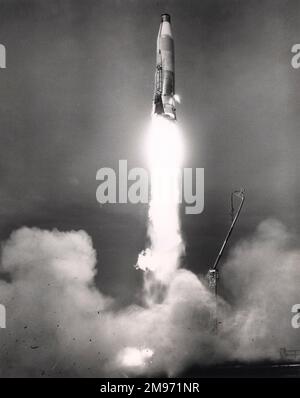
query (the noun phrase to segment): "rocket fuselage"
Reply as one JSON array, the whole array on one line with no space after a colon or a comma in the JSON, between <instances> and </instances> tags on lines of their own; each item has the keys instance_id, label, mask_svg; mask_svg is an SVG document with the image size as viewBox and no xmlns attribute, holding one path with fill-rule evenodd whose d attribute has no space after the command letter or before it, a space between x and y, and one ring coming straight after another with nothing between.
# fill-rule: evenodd
<instances>
[{"instance_id":1,"label":"rocket fuselage","mask_svg":"<svg viewBox=\"0 0 300 398\"><path fill-rule=\"evenodd\" d=\"M174 100L175 90L175 69L174 42L171 29L170 18L169 14L162 14L157 40L156 64L155 83L153 106L153 113L166 117L172 120L176 120L175 98Z\"/></svg>"}]
</instances>

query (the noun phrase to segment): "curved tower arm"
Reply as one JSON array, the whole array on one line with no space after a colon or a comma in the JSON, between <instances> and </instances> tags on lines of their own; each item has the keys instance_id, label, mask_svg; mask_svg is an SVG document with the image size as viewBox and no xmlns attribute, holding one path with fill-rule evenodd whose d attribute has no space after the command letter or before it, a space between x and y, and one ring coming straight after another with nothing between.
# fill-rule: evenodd
<instances>
[{"instance_id":1,"label":"curved tower arm","mask_svg":"<svg viewBox=\"0 0 300 398\"><path fill-rule=\"evenodd\" d=\"M240 189L240 190L232 192L231 197L231 208L232 222L227 234L222 245L217 257L212 268L210 269L214 270L217 270L218 264L221 258L228 241L232 233L234 227L237 221L244 203L245 197L245 193L244 189ZM235 215L234 216L234 211L233 202L234 196L238 197L240 199L240 203L237 211Z\"/></svg>"}]
</instances>

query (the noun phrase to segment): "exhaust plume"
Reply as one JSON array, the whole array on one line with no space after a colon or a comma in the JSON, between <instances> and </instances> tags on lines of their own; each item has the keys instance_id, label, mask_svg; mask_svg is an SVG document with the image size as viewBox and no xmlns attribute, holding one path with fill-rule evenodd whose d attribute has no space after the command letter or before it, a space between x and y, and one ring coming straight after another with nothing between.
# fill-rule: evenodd
<instances>
[{"instance_id":1,"label":"exhaust plume","mask_svg":"<svg viewBox=\"0 0 300 398\"><path fill-rule=\"evenodd\" d=\"M182 164L183 150L183 146L181 134L177 125L173 122L159 116L154 115L152 119L152 123L147 142L148 161L150 170L151 180L151 200L149 208L149 219L148 234L151 246L141 253L138 258L137 267L153 275L144 277L147 285L147 281L151 281L151 286L155 279L158 284L168 284L174 273L179 266L180 258L184 251L184 246L180 231L179 207L181 191L180 180L180 169Z\"/></svg>"}]
</instances>

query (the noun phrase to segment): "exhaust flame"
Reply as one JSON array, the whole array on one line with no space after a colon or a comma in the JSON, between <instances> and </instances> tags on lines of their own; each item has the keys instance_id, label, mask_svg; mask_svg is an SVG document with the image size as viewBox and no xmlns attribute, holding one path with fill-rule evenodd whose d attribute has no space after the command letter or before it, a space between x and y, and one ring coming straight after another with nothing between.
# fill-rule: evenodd
<instances>
[{"instance_id":1,"label":"exhaust flame","mask_svg":"<svg viewBox=\"0 0 300 398\"><path fill-rule=\"evenodd\" d=\"M181 135L177 125L172 121L159 116L153 115L151 128L148 134L147 147L147 154L151 178L151 200L149 208L149 217L148 234L150 242L150 246L139 255L137 263L137 267L145 271L144 284L144 300L149 307L159 302L163 301L166 293L167 287L179 266L181 256L184 250L184 246L180 231L179 206L181 193L180 178L180 169L182 165L183 157L183 144Z\"/></svg>"},{"instance_id":2,"label":"exhaust flame","mask_svg":"<svg viewBox=\"0 0 300 398\"><path fill-rule=\"evenodd\" d=\"M141 253L138 258L137 267L145 271L151 271L152 276L145 277L145 285L146 292L151 290L153 296L153 283L167 285L170 281L174 272L178 268L181 254L182 255L184 247L180 231L179 206L181 190L180 183L180 170L183 158L183 145L181 135L176 123L159 116L154 115L152 121L147 143L148 155L148 160L151 178L151 200L149 210L149 218L148 235L150 239L150 247ZM155 298L148 295L148 299L155 302ZM151 280L152 289L149 289L148 282Z\"/></svg>"}]
</instances>

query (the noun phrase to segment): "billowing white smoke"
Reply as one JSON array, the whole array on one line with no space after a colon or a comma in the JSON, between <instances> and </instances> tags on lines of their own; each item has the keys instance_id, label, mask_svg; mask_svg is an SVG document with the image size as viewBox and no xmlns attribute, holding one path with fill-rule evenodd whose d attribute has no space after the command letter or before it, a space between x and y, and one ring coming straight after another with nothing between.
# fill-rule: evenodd
<instances>
[{"instance_id":1,"label":"billowing white smoke","mask_svg":"<svg viewBox=\"0 0 300 398\"><path fill-rule=\"evenodd\" d=\"M9 240L3 245L2 254L1 270L9 274L11 281L7 283L2 281L0 285L1 300L7 309L7 330L1 330L1 375L29 374L33 375L50 374L56 374L62 371L66 374L71 374L84 369L87 358L93 355L94 340L97 336L96 328L98 312L109 306L109 301L98 292L94 285L96 254L92 247L91 239L84 231L74 232L43 231L38 229L22 228L12 234Z\"/></svg>"},{"instance_id":2,"label":"billowing white smoke","mask_svg":"<svg viewBox=\"0 0 300 398\"><path fill-rule=\"evenodd\" d=\"M264 358L279 358L279 347L296 348L300 345L299 329L291 328L291 306L299 301L298 289L300 280L299 270L300 250L295 247L295 238L277 221L266 221L260 225L254 236L238 244L223 267L222 282L232 297L232 306L221 301L219 310L221 325L219 335L213 335L209 327L209 317L213 301L210 293L196 275L186 270L179 270L175 272L163 301L146 308L131 306L115 313L111 308L112 300L104 297L94 285L96 257L91 240L85 232L63 232L24 228L13 233L8 241L3 243L1 269L8 274L10 282L0 282L0 299L7 308L7 329L0 329L0 376L118 376L141 373L146 374L165 373L171 375L176 374L191 363L208 364L234 359L245 360L258 360Z\"/></svg>"},{"instance_id":3,"label":"billowing white smoke","mask_svg":"<svg viewBox=\"0 0 300 398\"><path fill-rule=\"evenodd\" d=\"M279 357L279 347L294 349L300 348L300 334L299 329L293 329L291 323L292 316L291 309L293 305L300 302L300 252L298 239L286 229L284 225L275 220L267 220L260 224L254 236L238 244L232 252L223 268L221 278L232 298L232 315L231 320L234 331L236 348L234 354L237 359L252 360L267 358L275 359Z\"/></svg>"},{"instance_id":4,"label":"billowing white smoke","mask_svg":"<svg viewBox=\"0 0 300 398\"><path fill-rule=\"evenodd\" d=\"M94 281L96 262L96 255L90 238L84 231L72 232L45 231L35 228L22 228L12 234L9 240L3 244L1 270L9 275L11 282L0 281L1 302L7 306L7 329L1 329L0 368L0 376L60 376L101 376L124 375L124 372L159 372L176 373L188 361L201 357L201 352L214 349L204 344L205 336L210 340L206 327L211 304L209 294L195 275L187 271L180 271L174 276L163 304L154 305L150 308L131 306L116 313L111 310L112 301L104 296L95 288ZM202 336L203 344L199 341L196 352L194 344L195 336Z\"/></svg>"}]
</instances>

